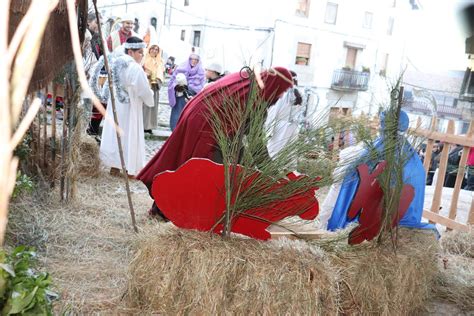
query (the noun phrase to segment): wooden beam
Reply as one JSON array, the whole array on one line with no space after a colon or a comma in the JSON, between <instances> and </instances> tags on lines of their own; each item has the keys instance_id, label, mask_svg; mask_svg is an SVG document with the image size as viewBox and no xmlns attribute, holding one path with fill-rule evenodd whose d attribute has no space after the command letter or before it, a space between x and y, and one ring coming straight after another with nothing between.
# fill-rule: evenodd
<instances>
[{"instance_id":1,"label":"wooden beam","mask_svg":"<svg viewBox=\"0 0 474 316\"><path fill-rule=\"evenodd\" d=\"M410 128L410 133L419 136L424 137L430 140L441 141L439 142L454 144L458 144L467 147L474 147L474 138L469 138L465 136L461 136L452 134L447 134L435 131L426 130L420 129L416 129Z\"/></svg>"},{"instance_id":2,"label":"wooden beam","mask_svg":"<svg viewBox=\"0 0 474 316\"><path fill-rule=\"evenodd\" d=\"M468 232L470 229L468 225L457 222L441 215L437 214L425 209L423 212L423 217L427 219L431 222L445 226L448 228L460 231Z\"/></svg>"},{"instance_id":3,"label":"wooden beam","mask_svg":"<svg viewBox=\"0 0 474 316\"><path fill-rule=\"evenodd\" d=\"M285 238L294 239L302 238L305 239L318 239L324 236L327 236L328 234L329 233L320 231L308 232L310 231L296 232L295 233L288 231L284 232L269 232L271 235L271 239L277 239L287 237Z\"/></svg>"},{"instance_id":4,"label":"wooden beam","mask_svg":"<svg viewBox=\"0 0 474 316\"><path fill-rule=\"evenodd\" d=\"M296 224L290 224L284 226L289 228L287 229L280 226L274 225L268 226L267 230L271 235L271 239L276 239L285 237L291 239L295 239L299 237L309 239L318 239L323 236L327 236L331 234L331 232L325 230L321 230L314 228L300 225Z\"/></svg>"}]
</instances>

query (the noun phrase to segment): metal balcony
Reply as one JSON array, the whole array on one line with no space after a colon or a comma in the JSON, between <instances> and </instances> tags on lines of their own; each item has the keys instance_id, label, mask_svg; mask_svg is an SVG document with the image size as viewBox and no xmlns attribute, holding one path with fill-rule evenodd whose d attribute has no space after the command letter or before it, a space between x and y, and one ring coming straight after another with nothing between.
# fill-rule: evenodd
<instances>
[{"instance_id":1,"label":"metal balcony","mask_svg":"<svg viewBox=\"0 0 474 316\"><path fill-rule=\"evenodd\" d=\"M340 69L342 70L335 70L333 76L331 87L332 89L342 91L365 91L368 89L368 85L370 73L350 70L346 70Z\"/></svg>"}]
</instances>

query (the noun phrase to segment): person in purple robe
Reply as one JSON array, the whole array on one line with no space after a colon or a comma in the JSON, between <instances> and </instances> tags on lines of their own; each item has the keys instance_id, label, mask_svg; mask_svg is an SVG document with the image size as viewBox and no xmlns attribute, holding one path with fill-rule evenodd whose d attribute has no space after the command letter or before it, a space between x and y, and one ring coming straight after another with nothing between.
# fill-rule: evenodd
<instances>
[{"instance_id":1,"label":"person in purple robe","mask_svg":"<svg viewBox=\"0 0 474 316\"><path fill-rule=\"evenodd\" d=\"M189 60L175 69L168 85L168 89L169 105L171 106L170 127L172 132L176 126L182 111L190 98L198 93L203 89L205 82L205 72L201 64L199 55L193 53L189 56Z\"/></svg>"}]
</instances>

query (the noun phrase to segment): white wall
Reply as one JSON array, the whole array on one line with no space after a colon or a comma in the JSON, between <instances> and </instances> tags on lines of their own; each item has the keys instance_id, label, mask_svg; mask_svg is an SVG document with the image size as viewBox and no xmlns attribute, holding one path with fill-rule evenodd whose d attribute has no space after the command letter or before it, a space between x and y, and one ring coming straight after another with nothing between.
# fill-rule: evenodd
<instances>
[{"instance_id":1,"label":"white wall","mask_svg":"<svg viewBox=\"0 0 474 316\"><path fill-rule=\"evenodd\" d=\"M358 54L355 70L361 70L362 66L371 68L371 75L368 92L348 93L342 97L339 106L352 107L355 113L376 113L379 104L386 104L388 97L388 86L395 81L404 65L404 35L409 29L410 25L402 19L410 8L408 1L397 1L397 8L392 7L393 0L330 0L338 4L337 23L333 25L324 22L327 0L312 0L308 18L296 15L297 0L189 0L190 6L184 6L184 0L167 0L172 7L169 25L163 25L166 0L151 0L146 3L127 6L129 11L139 16L143 29L152 15L158 17L160 45L167 55L174 55L179 63L185 61L191 51L193 30L201 30L201 46L197 51L201 56L204 64L212 62L220 62L227 71L238 71L243 65L263 61L263 67L284 66L297 72L301 86L317 86L320 99L320 109L332 105L335 97L339 98L338 93L330 90L334 70L345 67L347 50L343 43L348 42L365 46ZM312 44L310 61L308 66L295 65L296 50L298 41ZM373 13L372 29L363 28L365 11ZM383 66L386 53L389 53L386 78L378 75ZM388 20L391 15L395 20L392 36L387 35ZM114 14L124 10L123 6L109 10ZM184 41L180 40L181 30L185 30L186 36ZM119 0L104 0L104 4ZM275 30L269 32L263 29Z\"/></svg>"}]
</instances>

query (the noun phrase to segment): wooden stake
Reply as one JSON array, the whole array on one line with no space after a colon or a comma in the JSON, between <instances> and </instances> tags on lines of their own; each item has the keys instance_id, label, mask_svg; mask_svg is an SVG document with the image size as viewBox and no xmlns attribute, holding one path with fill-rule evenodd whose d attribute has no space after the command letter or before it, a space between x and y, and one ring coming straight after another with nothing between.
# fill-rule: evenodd
<instances>
[{"instance_id":1,"label":"wooden stake","mask_svg":"<svg viewBox=\"0 0 474 316\"><path fill-rule=\"evenodd\" d=\"M138 230L136 224L135 214L133 206L129 184L129 181L124 159L121 139L120 134L118 129L116 129L116 133L118 146L123 174L125 182L128 201L134 231L138 234ZM112 84L113 83L112 79L111 72L108 62L107 57L108 52L103 40L100 41L104 57L104 63L108 76L108 82L110 94L111 103L113 112L114 121L117 127L118 125L118 119L116 111L116 107L115 103L114 92ZM97 21L98 25L101 25L100 21L100 17L97 6L97 0L93 0L94 7ZM99 26L99 38L103 39L102 31Z\"/></svg>"},{"instance_id":2,"label":"wooden stake","mask_svg":"<svg viewBox=\"0 0 474 316\"><path fill-rule=\"evenodd\" d=\"M52 101L51 124L51 171L50 186L52 189L55 185L56 165L56 108L57 104L56 100L57 94L57 86L58 85L53 82L52 87Z\"/></svg>"},{"instance_id":3,"label":"wooden stake","mask_svg":"<svg viewBox=\"0 0 474 316\"><path fill-rule=\"evenodd\" d=\"M431 212L435 213L439 213L439 208L441 204L441 199L447 166L447 162L450 149L450 144L445 142L443 149L441 153L439 166L438 173L438 177L435 185L435 189L433 195L433 199L431 208ZM451 119L448 123L447 134L454 134L454 123Z\"/></svg>"},{"instance_id":4,"label":"wooden stake","mask_svg":"<svg viewBox=\"0 0 474 316\"><path fill-rule=\"evenodd\" d=\"M464 147L463 149L461 158L458 166L458 170L452 196L449 214L449 219L455 220L457 213L457 208L459 196L464 176L464 172L469 153L470 149L469 147ZM466 137L471 138L473 135L474 121L471 121ZM451 230L448 227L447 230Z\"/></svg>"},{"instance_id":5,"label":"wooden stake","mask_svg":"<svg viewBox=\"0 0 474 316\"><path fill-rule=\"evenodd\" d=\"M37 125L38 127L36 137L37 141L36 162L36 166L41 166L41 112L38 112L36 116L37 120Z\"/></svg>"},{"instance_id":6,"label":"wooden stake","mask_svg":"<svg viewBox=\"0 0 474 316\"><path fill-rule=\"evenodd\" d=\"M47 87L45 88L44 89L44 94L45 98L43 104L42 114L43 122L43 137L44 141L43 146L43 156L42 160L43 162L44 174L48 174L47 170L48 166L47 159L48 136L47 129L47 97L48 91Z\"/></svg>"},{"instance_id":7,"label":"wooden stake","mask_svg":"<svg viewBox=\"0 0 474 316\"><path fill-rule=\"evenodd\" d=\"M69 103L69 98L70 90L69 83L66 83L65 88L65 95L63 98L64 102L63 103L63 115L61 147L60 173L60 197L61 201L64 201L65 195L64 196L65 184L66 162L66 154L67 154L66 150L68 146L67 141L67 133L68 135L67 126L68 109Z\"/></svg>"}]
</instances>

